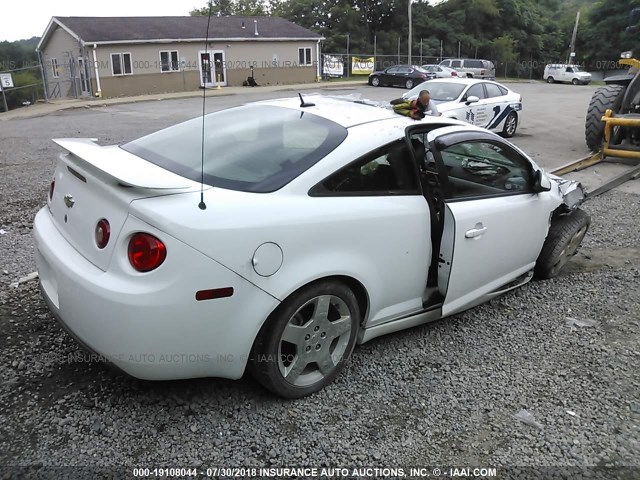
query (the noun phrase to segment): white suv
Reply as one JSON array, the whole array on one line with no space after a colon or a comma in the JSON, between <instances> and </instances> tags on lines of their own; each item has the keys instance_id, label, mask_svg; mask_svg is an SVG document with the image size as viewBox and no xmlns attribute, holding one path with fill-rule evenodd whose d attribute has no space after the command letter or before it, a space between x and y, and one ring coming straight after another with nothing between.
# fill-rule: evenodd
<instances>
[{"instance_id":1,"label":"white suv","mask_svg":"<svg viewBox=\"0 0 640 480\"><path fill-rule=\"evenodd\" d=\"M495 66L491 61L480 59L447 59L442 61L439 65L449 67L454 69L461 73L463 77L481 79L495 80Z\"/></svg>"},{"instance_id":2,"label":"white suv","mask_svg":"<svg viewBox=\"0 0 640 480\"><path fill-rule=\"evenodd\" d=\"M543 78L547 83L562 82L570 82L574 85L582 84L585 85L589 84L592 78L591 74L581 69L581 67L577 65L559 64L548 64L545 68Z\"/></svg>"}]
</instances>

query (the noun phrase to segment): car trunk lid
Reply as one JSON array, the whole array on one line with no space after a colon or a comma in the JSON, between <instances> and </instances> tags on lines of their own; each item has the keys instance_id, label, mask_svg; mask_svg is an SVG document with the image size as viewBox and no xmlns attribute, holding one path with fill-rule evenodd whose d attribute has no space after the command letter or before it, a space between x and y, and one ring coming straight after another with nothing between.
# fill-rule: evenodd
<instances>
[{"instance_id":1,"label":"car trunk lid","mask_svg":"<svg viewBox=\"0 0 640 480\"><path fill-rule=\"evenodd\" d=\"M113 254L116 241L129 212L129 204L136 199L193 191L199 188L199 184L179 176L127 152L116 146L103 147L98 145L91 139L54 139L55 143L69 152L61 154L54 176L55 183L48 204L55 225L68 242L83 256L98 268L106 270ZM110 240L104 248L99 248L96 241L96 228L100 219L106 219L110 226Z\"/></svg>"}]
</instances>

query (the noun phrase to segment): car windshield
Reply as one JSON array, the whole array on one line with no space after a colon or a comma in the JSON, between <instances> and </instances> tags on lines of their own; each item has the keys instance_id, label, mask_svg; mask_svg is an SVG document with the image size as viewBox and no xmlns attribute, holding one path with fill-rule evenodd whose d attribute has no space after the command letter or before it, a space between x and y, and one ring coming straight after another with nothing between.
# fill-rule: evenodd
<instances>
[{"instance_id":1,"label":"car windshield","mask_svg":"<svg viewBox=\"0 0 640 480\"><path fill-rule=\"evenodd\" d=\"M453 101L459 98L460 95L467 85L462 83L429 81L428 84L421 84L415 87L404 95L405 98L413 97L418 95L421 90L429 90L431 99L438 102L444 102Z\"/></svg>"},{"instance_id":2,"label":"car windshield","mask_svg":"<svg viewBox=\"0 0 640 480\"><path fill-rule=\"evenodd\" d=\"M584 71L581 67L576 65L572 65L571 68L572 68L574 72L584 72Z\"/></svg>"},{"instance_id":3,"label":"car windshield","mask_svg":"<svg viewBox=\"0 0 640 480\"><path fill-rule=\"evenodd\" d=\"M264 193L274 191L285 185L316 163L339 145L347 137L347 129L322 117L292 109L265 105L247 105L210 114L205 117L205 145L204 168L201 173L202 118L197 118L151 134L126 144L120 148L172 172L200 183L202 172L205 184L235 190Z\"/></svg>"}]
</instances>

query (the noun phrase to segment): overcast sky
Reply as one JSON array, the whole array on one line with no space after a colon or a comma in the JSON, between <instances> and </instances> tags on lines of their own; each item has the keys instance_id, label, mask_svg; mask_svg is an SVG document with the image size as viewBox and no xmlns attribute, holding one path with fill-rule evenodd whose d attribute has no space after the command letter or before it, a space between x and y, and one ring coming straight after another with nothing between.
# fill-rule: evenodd
<instances>
[{"instance_id":1,"label":"overcast sky","mask_svg":"<svg viewBox=\"0 0 640 480\"><path fill-rule=\"evenodd\" d=\"M6 40L13 41L42 35L52 16L172 16L187 15L195 7L201 7L206 5L206 0L175 0L169 1L147 0L108 0L103 2L72 0L3 0L2 12L0 14L0 41Z\"/></svg>"}]
</instances>

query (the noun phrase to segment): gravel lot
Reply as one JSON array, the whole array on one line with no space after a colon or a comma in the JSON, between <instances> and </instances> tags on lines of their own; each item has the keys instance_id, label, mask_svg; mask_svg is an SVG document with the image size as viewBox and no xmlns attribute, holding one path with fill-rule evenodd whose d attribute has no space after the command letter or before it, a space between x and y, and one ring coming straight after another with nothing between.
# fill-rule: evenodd
<instances>
[{"instance_id":1,"label":"gravel lot","mask_svg":"<svg viewBox=\"0 0 640 480\"><path fill-rule=\"evenodd\" d=\"M184 105L180 101L149 104L147 109L113 108L72 112L0 123L0 230L0 340L0 466L16 465L153 466L288 466L507 465L640 466L640 235L638 227L640 196L613 191L584 205L594 221L580 254L574 258L563 275L552 281L536 282L482 306L441 322L380 338L357 348L348 367L335 383L316 395L292 403L271 397L249 377L238 381L203 379L175 382L145 382L126 377L91 359L60 328L47 311L34 281L12 289L9 284L35 269L30 222L44 201L58 149L49 139L58 136L98 136L103 143L117 143L175 122ZM515 415L523 409L532 414L538 427L518 420ZM597 321L593 326L567 325L568 319Z\"/></svg>"}]
</instances>

